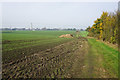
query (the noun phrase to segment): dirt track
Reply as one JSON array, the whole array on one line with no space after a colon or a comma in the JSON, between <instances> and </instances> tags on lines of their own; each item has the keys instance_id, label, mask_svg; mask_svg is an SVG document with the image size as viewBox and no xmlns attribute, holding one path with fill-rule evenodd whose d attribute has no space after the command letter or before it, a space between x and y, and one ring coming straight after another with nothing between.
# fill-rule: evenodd
<instances>
[{"instance_id":1,"label":"dirt track","mask_svg":"<svg viewBox=\"0 0 120 80\"><path fill-rule=\"evenodd\" d=\"M104 71L103 69L100 73L100 75L95 75L93 74L97 74L95 70L94 60L95 62L96 60L95 55L89 54L89 50L90 46L88 46L88 42L86 38L82 38L82 37L78 39L76 39L74 40L60 45L50 49L48 49L44 51L37 53L36 53L33 55L24 57L24 58L10 63L5 65L3 65L3 78L21 78L19 77L26 78L44 78L42 77L53 78L55 77L60 78L94 78L99 76L104 78L108 76L102 75ZM98 62L99 64L99 61Z\"/></svg>"}]
</instances>

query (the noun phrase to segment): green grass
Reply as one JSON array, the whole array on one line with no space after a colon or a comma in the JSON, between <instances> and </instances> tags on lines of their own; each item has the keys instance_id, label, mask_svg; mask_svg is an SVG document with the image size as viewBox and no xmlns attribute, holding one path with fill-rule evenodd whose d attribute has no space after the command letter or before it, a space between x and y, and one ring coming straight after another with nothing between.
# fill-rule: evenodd
<instances>
[{"instance_id":1,"label":"green grass","mask_svg":"<svg viewBox=\"0 0 120 80\"><path fill-rule=\"evenodd\" d=\"M80 31L80 35L83 37L86 37L88 34L88 32L86 31Z\"/></svg>"},{"instance_id":2,"label":"green grass","mask_svg":"<svg viewBox=\"0 0 120 80\"><path fill-rule=\"evenodd\" d=\"M26 40L31 39L37 39L50 38L58 38L60 35L65 34L75 34L75 31L3 31L2 34L2 40L24 40L28 39Z\"/></svg>"},{"instance_id":3,"label":"green grass","mask_svg":"<svg viewBox=\"0 0 120 80\"><path fill-rule=\"evenodd\" d=\"M60 35L65 34L71 34L75 35L75 31L3 31L2 34L3 47L2 45L3 49L3 51L7 51L17 49L23 48L31 46L44 45L44 44L46 45L48 43L55 43L65 41L69 39L67 38L59 38ZM80 34L81 35L85 37L86 35L87 37L88 32L86 31L81 31Z\"/></svg>"},{"instance_id":4,"label":"green grass","mask_svg":"<svg viewBox=\"0 0 120 80\"><path fill-rule=\"evenodd\" d=\"M2 35L3 45L3 51L7 51L16 49L21 48L32 46L41 45L48 43L53 43L61 41L68 40L67 38L59 38L59 36L63 34L67 34L70 33L75 34L75 32L73 31L11 31L13 32L9 31L3 31Z\"/></svg>"},{"instance_id":5,"label":"green grass","mask_svg":"<svg viewBox=\"0 0 120 80\"><path fill-rule=\"evenodd\" d=\"M95 39L88 39L88 42L90 46L90 52L89 50L90 54L95 55L94 59L95 57L96 59L96 60L94 64L96 66L102 68L103 68L108 72L107 76L108 75L111 77L118 77L118 51L112 48L107 45L104 44L104 43L96 41ZM100 56L102 61L100 62L99 63L99 58Z\"/></svg>"}]
</instances>

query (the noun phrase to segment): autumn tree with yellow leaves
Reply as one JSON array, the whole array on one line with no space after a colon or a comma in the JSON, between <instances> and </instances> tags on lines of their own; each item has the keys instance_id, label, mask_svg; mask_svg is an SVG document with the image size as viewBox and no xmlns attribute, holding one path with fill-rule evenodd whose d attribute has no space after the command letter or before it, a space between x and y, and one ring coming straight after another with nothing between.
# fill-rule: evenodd
<instances>
[{"instance_id":1,"label":"autumn tree with yellow leaves","mask_svg":"<svg viewBox=\"0 0 120 80\"><path fill-rule=\"evenodd\" d=\"M103 12L100 18L97 18L97 20L95 20L93 25L91 26L93 27L89 27L85 30L89 31L88 37L89 36L95 37L99 39L103 39L103 41L109 41L111 43L118 43L118 17L117 16L119 12L113 13Z\"/></svg>"}]
</instances>

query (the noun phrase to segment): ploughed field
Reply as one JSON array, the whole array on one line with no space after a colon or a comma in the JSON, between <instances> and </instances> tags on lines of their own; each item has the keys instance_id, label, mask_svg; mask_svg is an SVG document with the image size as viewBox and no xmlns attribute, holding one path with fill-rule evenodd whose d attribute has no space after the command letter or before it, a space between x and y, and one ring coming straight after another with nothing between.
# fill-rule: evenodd
<instances>
[{"instance_id":1,"label":"ploughed field","mask_svg":"<svg viewBox=\"0 0 120 80\"><path fill-rule=\"evenodd\" d=\"M3 35L3 49L2 58L3 62L2 67L3 68L2 73L2 77L5 78L55 78L118 78L118 51L108 46L101 42L99 42L94 39L86 38L87 32L84 31L79 33L82 36L76 37L75 32L76 31L12 31L14 32L8 31L4 31L2 35ZM59 38L59 36L65 34L73 34L75 38Z\"/></svg>"},{"instance_id":2,"label":"ploughed field","mask_svg":"<svg viewBox=\"0 0 120 80\"><path fill-rule=\"evenodd\" d=\"M44 50L48 48L50 48L65 42L72 40L73 39L63 38L59 38L60 35L65 34L72 33L70 34L75 34L75 32L73 31L3 31L2 34L2 45L3 43L2 47L3 57L2 56L3 60L3 63L12 62L10 61L16 60L25 56L32 55L30 54L36 53L40 51Z\"/></svg>"}]
</instances>

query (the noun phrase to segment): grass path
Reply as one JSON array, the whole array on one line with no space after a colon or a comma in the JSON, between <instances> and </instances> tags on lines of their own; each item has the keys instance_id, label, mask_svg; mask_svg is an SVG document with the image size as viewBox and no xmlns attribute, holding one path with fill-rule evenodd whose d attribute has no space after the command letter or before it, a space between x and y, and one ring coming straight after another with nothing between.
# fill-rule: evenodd
<instances>
[{"instance_id":1,"label":"grass path","mask_svg":"<svg viewBox=\"0 0 120 80\"><path fill-rule=\"evenodd\" d=\"M91 71L94 71L92 75L92 77L97 77L98 79L98 77L102 78L100 77L105 78L117 78L118 76L118 51L108 46L101 42L99 42L94 39L88 39L89 48L88 59L86 60L90 61L87 63L93 66L92 68L93 70Z\"/></svg>"},{"instance_id":2,"label":"grass path","mask_svg":"<svg viewBox=\"0 0 120 80\"><path fill-rule=\"evenodd\" d=\"M101 42L99 42L94 39L88 39L88 41L82 41L82 43L83 43L81 48L77 50L76 51L72 57L72 59L70 61L72 60L74 63L73 62L72 67L70 71L68 71L69 76L73 77L74 78L118 78L118 51L116 51L116 50Z\"/></svg>"}]
</instances>

